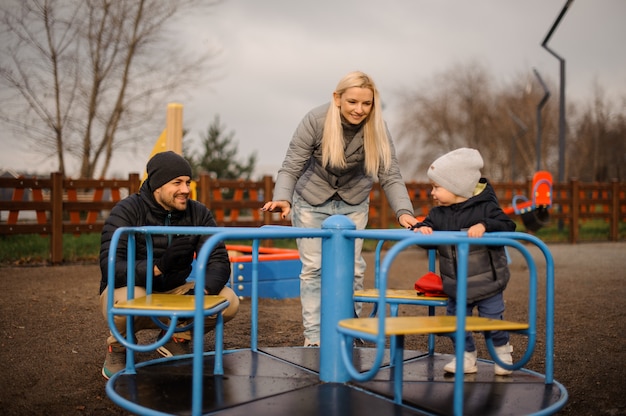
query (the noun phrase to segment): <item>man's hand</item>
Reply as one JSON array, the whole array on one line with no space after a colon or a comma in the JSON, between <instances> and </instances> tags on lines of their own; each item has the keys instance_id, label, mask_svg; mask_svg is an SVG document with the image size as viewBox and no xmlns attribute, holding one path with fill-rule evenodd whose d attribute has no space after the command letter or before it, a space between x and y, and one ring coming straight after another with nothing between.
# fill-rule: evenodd
<instances>
[{"instance_id":1,"label":"man's hand","mask_svg":"<svg viewBox=\"0 0 626 416\"><path fill-rule=\"evenodd\" d=\"M193 261L195 251L195 247L189 237L183 237L181 238L175 238L171 244L166 250L161 258L156 260L155 264L162 274L166 275L176 272L187 270L191 271L191 265Z\"/></svg>"}]
</instances>

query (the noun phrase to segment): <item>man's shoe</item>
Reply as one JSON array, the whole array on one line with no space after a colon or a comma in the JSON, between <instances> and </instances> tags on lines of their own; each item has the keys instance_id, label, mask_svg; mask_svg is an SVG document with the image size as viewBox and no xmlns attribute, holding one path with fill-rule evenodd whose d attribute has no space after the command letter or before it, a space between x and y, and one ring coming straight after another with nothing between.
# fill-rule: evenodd
<instances>
[{"instance_id":1,"label":"man's shoe","mask_svg":"<svg viewBox=\"0 0 626 416\"><path fill-rule=\"evenodd\" d=\"M190 341L182 338L173 337L162 346L157 348L157 352L164 357L168 357L184 355L191 354ZM163 330L157 339L161 339L165 332Z\"/></svg>"},{"instance_id":2,"label":"man's shoe","mask_svg":"<svg viewBox=\"0 0 626 416\"><path fill-rule=\"evenodd\" d=\"M108 346L107 351L102 369L102 374L104 378L108 380L116 373L124 369L126 365L126 348L118 344L113 344Z\"/></svg>"},{"instance_id":3,"label":"man's shoe","mask_svg":"<svg viewBox=\"0 0 626 416\"><path fill-rule=\"evenodd\" d=\"M504 363L508 364L512 364L513 362L511 353L513 352L513 347L508 343L502 346L495 347L495 351L499 359ZM505 369L498 365L494 363L494 371L495 375L501 375L499 376L510 375L513 371Z\"/></svg>"},{"instance_id":4,"label":"man's shoe","mask_svg":"<svg viewBox=\"0 0 626 416\"><path fill-rule=\"evenodd\" d=\"M477 361L477 352L475 351L470 352L464 351L464 357L463 370L464 374L472 374L477 372L476 359ZM453 360L444 366L444 371L450 373L456 373L456 357Z\"/></svg>"}]
</instances>

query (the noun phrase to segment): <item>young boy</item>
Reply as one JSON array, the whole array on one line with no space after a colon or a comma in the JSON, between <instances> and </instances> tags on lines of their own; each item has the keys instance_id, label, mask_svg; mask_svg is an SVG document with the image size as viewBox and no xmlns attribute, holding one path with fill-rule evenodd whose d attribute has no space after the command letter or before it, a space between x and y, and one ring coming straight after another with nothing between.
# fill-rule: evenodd
<instances>
[{"instance_id":1,"label":"young boy","mask_svg":"<svg viewBox=\"0 0 626 416\"><path fill-rule=\"evenodd\" d=\"M467 231L469 237L482 237L485 232L514 231L516 225L501 209L494 191L488 181L481 177L480 170L483 166L483 160L478 150L467 148L459 148L440 157L431 164L427 173L432 183L432 196L438 206L433 207L424 221L415 225L412 229L423 234L430 234L434 231ZM503 293L510 276L506 253L503 247L471 245L468 263L467 296L467 315L471 316L473 309L477 308L479 316L495 319L503 319L504 306ZM456 315L456 251L454 246L444 245L437 247L439 255L439 267L445 293L450 297L447 308L447 315ZM512 363L512 347L509 343L509 335L507 331L493 331L492 336L497 356L505 363ZM477 372L477 353L472 333L467 331L466 336L463 370L467 374ZM445 372L454 373L456 368L456 358L444 366ZM496 375L507 375L512 372L495 364L494 371Z\"/></svg>"}]
</instances>

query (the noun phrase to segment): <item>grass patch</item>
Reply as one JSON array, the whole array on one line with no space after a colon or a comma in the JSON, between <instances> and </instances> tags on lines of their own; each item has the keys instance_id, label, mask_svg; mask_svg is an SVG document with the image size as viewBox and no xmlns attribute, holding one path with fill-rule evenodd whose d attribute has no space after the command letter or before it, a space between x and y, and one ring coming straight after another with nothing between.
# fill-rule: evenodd
<instances>
[{"instance_id":1,"label":"grass patch","mask_svg":"<svg viewBox=\"0 0 626 416\"><path fill-rule=\"evenodd\" d=\"M0 237L0 264L30 264L47 263L50 259L50 236L30 235L5 235ZM100 233L91 233L76 236L72 234L63 234L63 257L65 262L75 263L80 262L97 262L99 257L100 243Z\"/></svg>"},{"instance_id":2,"label":"grass patch","mask_svg":"<svg viewBox=\"0 0 626 416\"><path fill-rule=\"evenodd\" d=\"M50 257L50 237L37 235L2 235L0 239L0 264L4 265L43 264L49 263ZM100 238L100 233L91 233L76 236L72 234L64 234L63 239L63 257L65 263L83 263L88 262L95 263L99 260ZM602 220L581 221L579 233L579 242L599 242L608 241L609 229L609 223ZM535 235L547 243L567 243L569 239L569 228L560 226L553 220L550 224L538 231ZM277 239L271 241L272 247L297 249L295 240L291 239ZM372 251L376 250L377 240L364 240L363 251ZM619 241L626 240L626 222L620 222L619 227ZM253 240L228 240L226 244L251 245ZM525 231L524 225L518 222L517 231ZM260 244L265 246L265 241Z\"/></svg>"},{"instance_id":3,"label":"grass patch","mask_svg":"<svg viewBox=\"0 0 626 416\"><path fill-rule=\"evenodd\" d=\"M578 239L579 242L599 242L608 241L609 236L610 226L608 222L603 220L585 220L587 221L580 221ZM558 222L553 220L545 227L536 232L535 236L548 243L569 243L570 228L567 226L559 226ZM618 240L626 240L626 222L620 222L618 226ZM517 231L525 231L524 225L518 224Z\"/></svg>"}]
</instances>

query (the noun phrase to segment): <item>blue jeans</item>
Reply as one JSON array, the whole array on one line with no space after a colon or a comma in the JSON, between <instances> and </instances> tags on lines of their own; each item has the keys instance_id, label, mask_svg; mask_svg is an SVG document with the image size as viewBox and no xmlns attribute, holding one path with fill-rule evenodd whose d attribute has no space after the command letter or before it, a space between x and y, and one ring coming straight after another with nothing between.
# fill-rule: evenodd
<instances>
[{"instance_id":1,"label":"blue jeans","mask_svg":"<svg viewBox=\"0 0 626 416\"><path fill-rule=\"evenodd\" d=\"M501 292L493 296L467 305L466 312L467 316L471 316L474 308L478 308L478 316L482 317L503 320L503 313L505 309L503 297L503 293ZM494 345L496 347L506 345L509 341L509 335L508 331L492 331L491 333ZM476 350L474 339L471 332L466 332L465 345L465 351L471 352ZM455 299L449 298L446 313L449 317L456 315L457 304ZM450 337L454 344L455 338L453 333Z\"/></svg>"},{"instance_id":2,"label":"blue jeans","mask_svg":"<svg viewBox=\"0 0 626 416\"><path fill-rule=\"evenodd\" d=\"M321 274L321 239L299 238L297 242L302 268L300 276L300 293L304 331L305 338L312 343L319 343L320 337ZM309 204L298 194L294 192L292 212L292 226L303 228L320 228L324 220L333 215L345 215L355 223L357 229L365 229L368 220L369 204L369 198L357 205L350 205L342 201L330 200L318 206L313 206ZM355 258L354 289L360 291L363 287L363 281L366 264L361 255L361 251L363 243L362 239L355 239ZM361 306L359 303L355 307L355 313L359 315Z\"/></svg>"}]
</instances>

